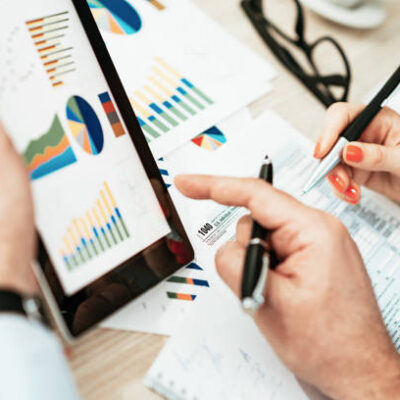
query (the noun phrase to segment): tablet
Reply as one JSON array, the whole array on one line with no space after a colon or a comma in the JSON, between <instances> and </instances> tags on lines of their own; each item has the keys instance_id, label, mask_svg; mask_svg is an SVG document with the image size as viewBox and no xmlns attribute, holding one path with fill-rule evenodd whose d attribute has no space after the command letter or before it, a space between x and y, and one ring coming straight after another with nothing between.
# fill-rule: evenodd
<instances>
[{"instance_id":1,"label":"tablet","mask_svg":"<svg viewBox=\"0 0 400 400\"><path fill-rule=\"evenodd\" d=\"M39 254L36 268L40 283L53 316L65 337L71 339L84 332L168 276L193 259L193 251L148 146L86 1L82 0L22 0L0 4L0 118L25 162L30 175L36 214L36 221L39 237ZM140 63L140 55L132 49L132 55Z\"/></svg>"}]
</instances>

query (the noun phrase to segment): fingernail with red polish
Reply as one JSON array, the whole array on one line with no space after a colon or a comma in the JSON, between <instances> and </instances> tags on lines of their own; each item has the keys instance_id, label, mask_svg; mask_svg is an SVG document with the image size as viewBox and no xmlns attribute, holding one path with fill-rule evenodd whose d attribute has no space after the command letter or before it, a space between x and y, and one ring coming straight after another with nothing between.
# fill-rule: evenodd
<instances>
[{"instance_id":1,"label":"fingernail with red polish","mask_svg":"<svg viewBox=\"0 0 400 400\"><path fill-rule=\"evenodd\" d=\"M351 162L361 162L363 159L363 152L361 148L357 146L352 145L348 145L346 148L345 153L345 160Z\"/></svg>"},{"instance_id":2,"label":"fingernail with red polish","mask_svg":"<svg viewBox=\"0 0 400 400\"><path fill-rule=\"evenodd\" d=\"M328 179L329 179L330 182L335 188L338 192L343 193L346 189L345 181L336 175L330 175Z\"/></svg>"},{"instance_id":3,"label":"fingernail with red polish","mask_svg":"<svg viewBox=\"0 0 400 400\"><path fill-rule=\"evenodd\" d=\"M360 198L360 192L358 188L351 185L346 191L345 194L346 201L347 201L352 204L356 204L359 202Z\"/></svg>"},{"instance_id":4,"label":"fingernail with red polish","mask_svg":"<svg viewBox=\"0 0 400 400\"><path fill-rule=\"evenodd\" d=\"M313 153L314 158L318 158L320 153L320 147L321 147L319 143L317 143L314 150L314 155Z\"/></svg>"}]
</instances>

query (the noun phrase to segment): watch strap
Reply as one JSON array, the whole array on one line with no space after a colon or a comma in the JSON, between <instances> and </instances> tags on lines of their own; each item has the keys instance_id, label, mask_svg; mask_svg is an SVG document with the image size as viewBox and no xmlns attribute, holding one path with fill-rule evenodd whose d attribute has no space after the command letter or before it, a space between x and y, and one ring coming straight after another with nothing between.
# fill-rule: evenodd
<instances>
[{"instance_id":1,"label":"watch strap","mask_svg":"<svg viewBox=\"0 0 400 400\"><path fill-rule=\"evenodd\" d=\"M0 313L5 312L14 312L26 315L25 308L24 310L23 297L15 292L7 290L0 290Z\"/></svg>"}]
</instances>

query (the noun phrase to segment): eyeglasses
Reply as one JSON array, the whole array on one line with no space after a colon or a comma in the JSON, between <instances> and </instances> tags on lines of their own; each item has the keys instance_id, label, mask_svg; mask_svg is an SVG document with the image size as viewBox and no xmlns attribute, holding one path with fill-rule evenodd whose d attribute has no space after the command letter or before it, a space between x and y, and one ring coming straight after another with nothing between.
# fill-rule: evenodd
<instances>
[{"instance_id":1,"label":"eyeglasses","mask_svg":"<svg viewBox=\"0 0 400 400\"><path fill-rule=\"evenodd\" d=\"M327 107L333 103L340 101L347 101L351 79L351 72L349 62L342 48L338 42L331 37L327 36L322 37L311 43L307 43L305 39L305 21L302 7L298 0L293 0L297 16L295 21L293 33L291 35L286 33L267 17L262 5L262 0L242 0L241 5L257 31L263 40L281 63L305 85L318 99L322 103ZM323 58L318 57L319 50L323 47L330 52L335 51L338 56L336 61L344 65L333 73L322 73L323 67ZM304 68L291 52L281 42L294 46L298 49L300 49L305 57L306 63ZM344 73L339 73L341 69Z\"/></svg>"}]
</instances>

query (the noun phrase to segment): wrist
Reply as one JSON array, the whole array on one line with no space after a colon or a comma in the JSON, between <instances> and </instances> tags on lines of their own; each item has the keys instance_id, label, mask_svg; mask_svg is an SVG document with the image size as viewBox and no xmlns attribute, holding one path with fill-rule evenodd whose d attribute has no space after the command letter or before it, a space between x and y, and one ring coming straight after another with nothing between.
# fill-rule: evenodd
<instances>
[{"instance_id":1,"label":"wrist","mask_svg":"<svg viewBox=\"0 0 400 400\"><path fill-rule=\"evenodd\" d=\"M372 363L377 367L375 371L369 371L352 381L350 381L333 396L334 399L353 400L366 399L373 400L377 399L394 400L400 400L400 357L393 345L393 350L385 359L377 360L381 357L373 357Z\"/></svg>"},{"instance_id":2,"label":"wrist","mask_svg":"<svg viewBox=\"0 0 400 400\"><path fill-rule=\"evenodd\" d=\"M35 277L31 266L20 268L18 264L14 263L5 262L4 258L0 258L0 289L13 291L22 295L33 295L37 293L37 285Z\"/></svg>"}]
</instances>

